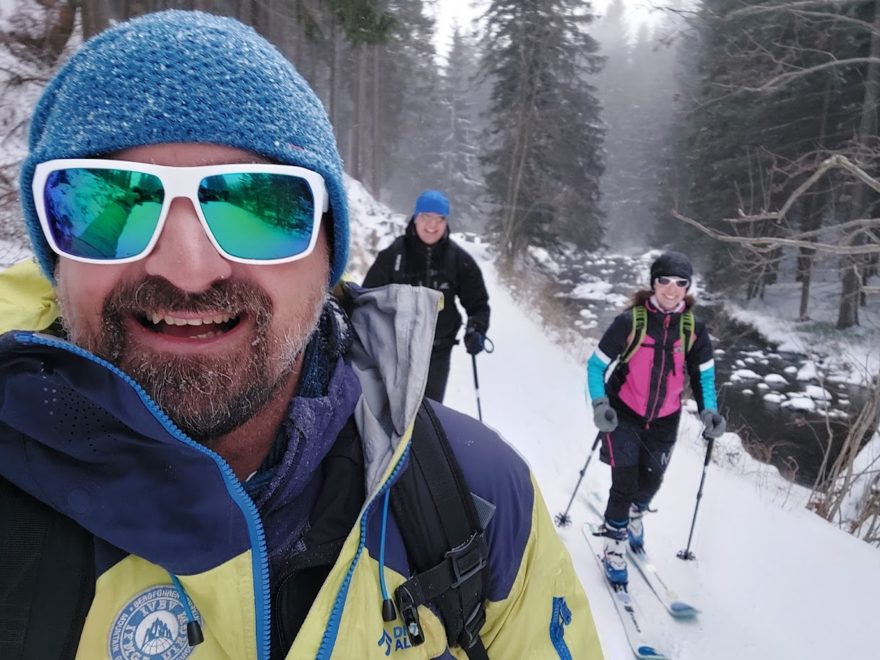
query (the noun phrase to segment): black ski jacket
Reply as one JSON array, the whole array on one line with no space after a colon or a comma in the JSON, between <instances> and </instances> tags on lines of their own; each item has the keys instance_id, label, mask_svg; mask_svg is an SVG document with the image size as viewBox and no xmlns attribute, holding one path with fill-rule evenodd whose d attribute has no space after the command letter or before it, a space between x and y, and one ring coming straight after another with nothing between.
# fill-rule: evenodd
<instances>
[{"instance_id":1,"label":"black ski jacket","mask_svg":"<svg viewBox=\"0 0 880 660\"><path fill-rule=\"evenodd\" d=\"M438 316L433 347L435 351L451 348L457 341L456 336L463 320L455 303L456 295L468 315L468 326L485 335L489 326L490 308L488 302L488 295L481 271L475 260L459 245L449 238L448 228L440 241L433 245L424 244L416 233L414 218L411 218L404 235L399 237L388 247L380 251L367 273L363 283L364 288L372 288L394 283L428 287L441 292L444 296L443 308Z\"/></svg>"}]
</instances>

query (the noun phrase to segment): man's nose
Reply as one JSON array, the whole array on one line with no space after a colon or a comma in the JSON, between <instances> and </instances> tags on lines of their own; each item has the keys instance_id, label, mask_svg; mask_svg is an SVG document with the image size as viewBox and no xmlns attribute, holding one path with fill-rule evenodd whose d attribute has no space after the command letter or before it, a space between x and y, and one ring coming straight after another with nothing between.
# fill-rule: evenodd
<instances>
[{"instance_id":1,"label":"man's nose","mask_svg":"<svg viewBox=\"0 0 880 660\"><path fill-rule=\"evenodd\" d=\"M204 291L218 280L227 279L231 276L232 264L220 254L214 246L201 223L191 200L184 198L172 199L168 216L155 247L146 258L145 269L148 274L164 278L181 290L196 292Z\"/></svg>"}]
</instances>

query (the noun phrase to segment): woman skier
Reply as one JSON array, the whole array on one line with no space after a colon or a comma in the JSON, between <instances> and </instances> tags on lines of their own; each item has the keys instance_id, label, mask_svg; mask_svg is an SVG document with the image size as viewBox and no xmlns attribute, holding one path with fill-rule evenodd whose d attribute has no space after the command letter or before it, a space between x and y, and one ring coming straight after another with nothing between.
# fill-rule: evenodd
<instances>
[{"instance_id":1,"label":"woman skier","mask_svg":"<svg viewBox=\"0 0 880 660\"><path fill-rule=\"evenodd\" d=\"M650 269L650 289L636 290L628 308L612 321L587 363L587 391L592 404L596 427L604 436L600 452L600 459L611 466L612 480L602 530L605 537L604 562L607 577L613 584L626 585L628 578L624 544L628 541L634 552L644 551L643 515L660 486L675 443L681 412L681 397L687 374L707 437L716 438L725 433L726 421L717 411L713 350L707 327L693 316L694 297L689 292L693 279L693 267L687 256L670 250L656 259ZM605 375L610 364L616 360L616 364L606 385Z\"/></svg>"}]
</instances>

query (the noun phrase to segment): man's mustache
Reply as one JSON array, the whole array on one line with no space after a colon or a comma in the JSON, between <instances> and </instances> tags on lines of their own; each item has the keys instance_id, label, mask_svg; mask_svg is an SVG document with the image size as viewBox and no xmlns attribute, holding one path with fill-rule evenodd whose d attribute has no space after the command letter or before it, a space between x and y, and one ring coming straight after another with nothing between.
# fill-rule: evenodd
<instances>
[{"instance_id":1,"label":"man's mustache","mask_svg":"<svg viewBox=\"0 0 880 660\"><path fill-rule=\"evenodd\" d=\"M224 280L213 283L210 288L200 292L188 292L180 289L164 278L150 275L139 282L120 284L108 297L103 310L104 320L120 320L124 314L144 315L160 311L197 314L222 312L234 316L245 314L253 315L258 324L268 322L273 310L272 302L264 292L250 283L240 280Z\"/></svg>"}]
</instances>

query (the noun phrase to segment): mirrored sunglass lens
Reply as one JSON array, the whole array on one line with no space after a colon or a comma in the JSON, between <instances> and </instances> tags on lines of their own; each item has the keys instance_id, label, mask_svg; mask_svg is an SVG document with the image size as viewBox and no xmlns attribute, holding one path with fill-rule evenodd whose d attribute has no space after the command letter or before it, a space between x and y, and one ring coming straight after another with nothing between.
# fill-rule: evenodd
<instances>
[{"instance_id":1,"label":"mirrored sunglass lens","mask_svg":"<svg viewBox=\"0 0 880 660\"><path fill-rule=\"evenodd\" d=\"M164 197L161 181L154 175L115 169L70 168L54 171L48 176L43 192L46 214L52 237L59 249L69 255L100 260L115 260L136 256L146 248L155 230L160 214Z\"/></svg>"},{"instance_id":2,"label":"mirrored sunglass lens","mask_svg":"<svg viewBox=\"0 0 880 660\"><path fill-rule=\"evenodd\" d=\"M279 259L302 254L309 247L314 229L314 198L308 182L301 177L272 173L232 173L205 177L199 187L198 196L203 213L214 237L223 250L236 257L259 260Z\"/></svg>"}]
</instances>

